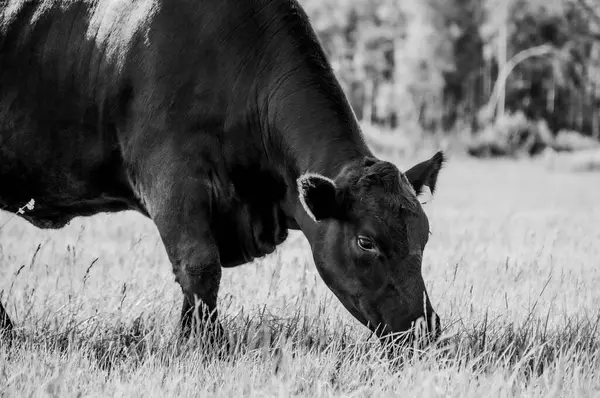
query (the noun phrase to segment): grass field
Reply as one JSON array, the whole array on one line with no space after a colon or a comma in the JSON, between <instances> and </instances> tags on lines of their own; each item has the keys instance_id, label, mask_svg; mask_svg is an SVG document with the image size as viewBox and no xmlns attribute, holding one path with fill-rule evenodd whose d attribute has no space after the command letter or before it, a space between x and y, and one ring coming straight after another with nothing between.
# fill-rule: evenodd
<instances>
[{"instance_id":1,"label":"grass field","mask_svg":"<svg viewBox=\"0 0 600 398\"><path fill-rule=\"evenodd\" d=\"M454 397L511 396L598 396L600 389L599 305L600 301L600 175L591 173L560 173L529 162L452 160L440 175L437 195L425 205L433 232L425 252L423 273L433 304L446 327L444 343L399 367L387 363L377 342L348 313L320 280L304 237L295 233L272 255L255 263L224 270L219 308L236 350L226 355L192 344L177 344L176 337L181 295L155 228L149 221L134 213L78 219L60 231L40 231L16 217L0 228L0 287L6 307L19 329L12 348L0 342L0 396L287 396L450 396ZM6 212L0 217L0 226L8 220Z\"/></svg>"}]
</instances>

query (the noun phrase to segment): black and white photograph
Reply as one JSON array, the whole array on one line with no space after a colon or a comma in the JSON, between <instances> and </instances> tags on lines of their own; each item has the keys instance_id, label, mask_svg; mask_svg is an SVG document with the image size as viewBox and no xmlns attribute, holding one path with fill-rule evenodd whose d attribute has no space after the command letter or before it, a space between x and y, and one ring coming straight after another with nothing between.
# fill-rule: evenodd
<instances>
[{"instance_id":1,"label":"black and white photograph","mask_svg":"<svg viewBox=\"0 0 600 398\"><path fill-rule=\"evenodd\" d=\"M600 396L600 0L0 0L0 398L25 397L595 397Z\"/></svg>"}]
</instances>

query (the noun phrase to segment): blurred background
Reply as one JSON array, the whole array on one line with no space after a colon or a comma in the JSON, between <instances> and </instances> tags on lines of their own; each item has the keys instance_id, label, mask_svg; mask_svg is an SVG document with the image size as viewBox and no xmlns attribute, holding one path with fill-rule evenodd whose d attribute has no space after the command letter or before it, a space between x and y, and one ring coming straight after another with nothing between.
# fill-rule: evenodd
<instances>
[{"instance_id":1,"label":"blurred background","mask_svg":"<svg viewBox=\"0 0 600 398\"><path fill-rule=\"evenodd\" d=\"M569 152L599 148L600 131L600 1L593 0L301 0L344 88L375 150L386 149L390 142L399 143L402 151L409 151L428 143L449 150L462 151L477 157L504 156L533 156L545 153ZM595 162L587 165L600 168L600 155Z\"/></svg>"}]
</instances>

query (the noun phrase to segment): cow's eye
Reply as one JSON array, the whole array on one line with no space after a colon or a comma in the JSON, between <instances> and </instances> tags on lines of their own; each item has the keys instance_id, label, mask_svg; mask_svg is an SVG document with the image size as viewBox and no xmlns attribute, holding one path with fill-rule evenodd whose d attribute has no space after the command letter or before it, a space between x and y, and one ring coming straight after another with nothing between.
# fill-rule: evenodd
<instances>
[{"instance_id":1,"label":"cow's eye","mask_svg":"<svg viewBox=\"0 0 600 398\"><path fill-rule=\"evenodd\" d=\"M375 250L375 246L373 242L370 238L363 236L359 236L357 240L358 245L362 250L367 251L373 251Z\"/></svg>"}]
</instances>

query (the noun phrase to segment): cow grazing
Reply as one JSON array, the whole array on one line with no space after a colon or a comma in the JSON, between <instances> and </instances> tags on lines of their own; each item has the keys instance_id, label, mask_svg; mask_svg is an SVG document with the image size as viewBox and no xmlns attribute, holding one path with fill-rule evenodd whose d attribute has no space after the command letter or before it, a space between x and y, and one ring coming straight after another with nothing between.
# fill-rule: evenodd
<instances>
[{"instance_id":1,"label":"cow grazing","mask_svg":"<svg viewBox=\"0 0 600 398\"><path fill-rule=\"evenodd\" d=\"M367 146L353 112L300 5L294 0L7 0L0 5L0 209L13 212L33 197L35 208L20 215L39 228L61 228L74 217L136 209L155 222L184 295L181 324L186 335L197 318L201 325L216 324L216 306L222 267L234 267L270 253L285 240L289 229L300 229L309 241L318 273L352 315L383 338L394 332L407 331L418 317L439 322L427 295L421 272L422 254L429 235L428 220L417 198L426 185L433 192L444 157L441 152L403 173L393 164L376 158ZM0 305L0 324L6 331L13 326ZM198 318L192 315L195 297L200 300L202 312Z\"/></svg>"}]
</instances>

